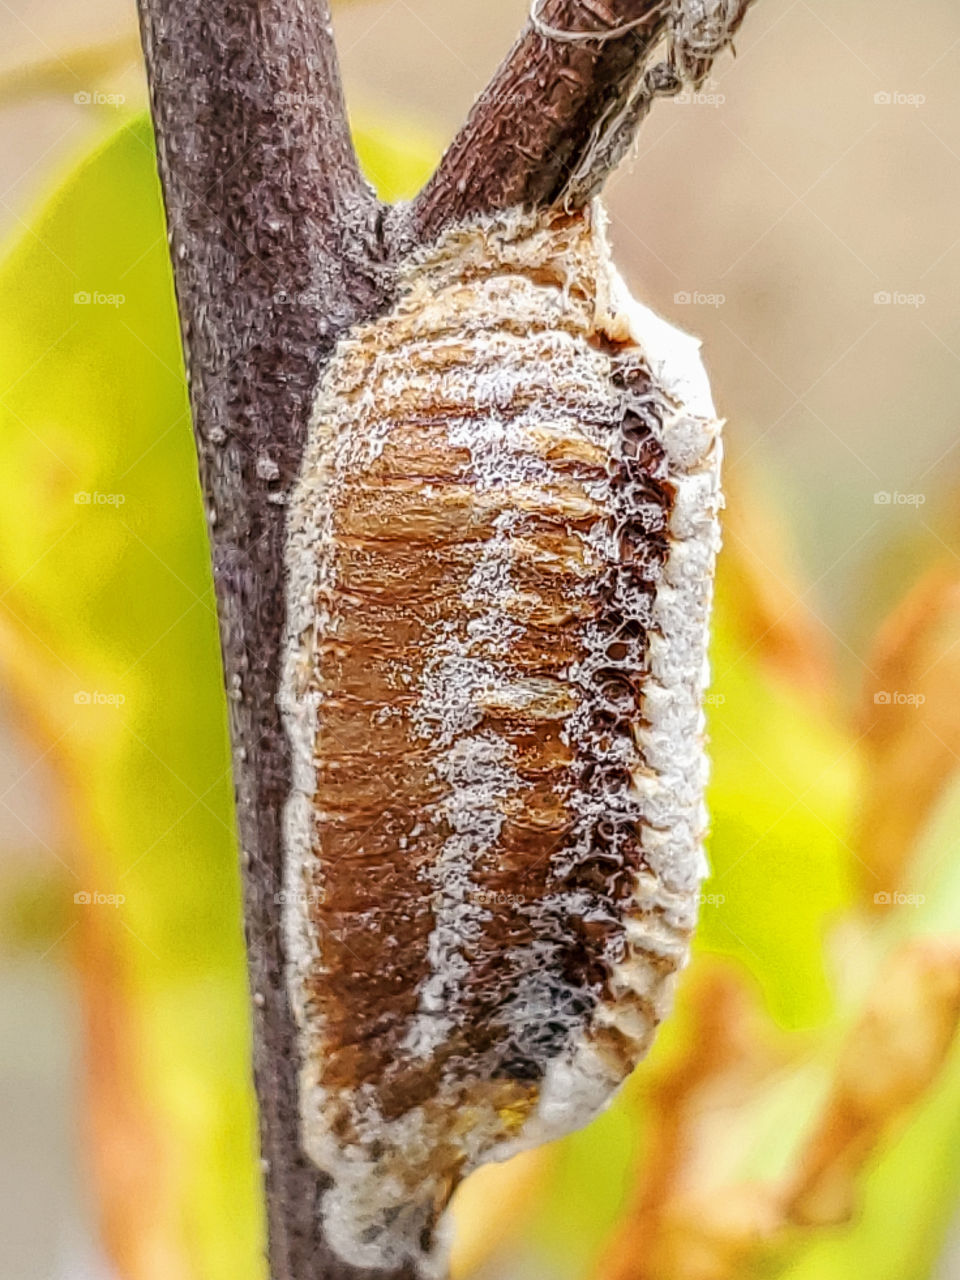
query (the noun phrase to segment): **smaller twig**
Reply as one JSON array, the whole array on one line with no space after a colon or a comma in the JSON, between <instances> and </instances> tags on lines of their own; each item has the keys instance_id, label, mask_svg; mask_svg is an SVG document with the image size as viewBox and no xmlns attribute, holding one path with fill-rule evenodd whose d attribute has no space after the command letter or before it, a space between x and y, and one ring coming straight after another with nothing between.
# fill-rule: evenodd
<instances>
[{"instance_id":1,"label":"smaller twig","mask_svg":"<svg viewBox=\"0 0 960 1280\"><path fill-rule=\"evenodd\" d=\"M438 169L413 204L410 216L414 237L428 242L447 224L514 207L575 209L589 202L631 145L635 132L656 97L676 94L685 83L700 84L739 28L752 0L536 0L527 26L442 159Z\"/></svg>"}]
</instances>

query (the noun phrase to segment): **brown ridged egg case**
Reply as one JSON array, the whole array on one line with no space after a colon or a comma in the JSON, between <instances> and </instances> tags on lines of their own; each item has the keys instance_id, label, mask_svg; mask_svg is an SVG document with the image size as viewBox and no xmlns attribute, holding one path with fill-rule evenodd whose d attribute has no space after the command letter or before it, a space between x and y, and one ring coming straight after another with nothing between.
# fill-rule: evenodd
<instances>
[{"instance_id":1,"label":"brown ridged egg case","mask_svg":"<svg viewBox=\"0 0 960 1280\"><path fill-rule=\"evenodd\" d=\"M611 269L597 210L535 224L511 219L456 230L406 269L395 308L342 340L322 381L299 485L292 499L287 560L289 627L283 708L294 757L294 788L286 815L286 927L291 1001L300 1027L302 1135L307 1154L333 1178L323 1211L333 1246L357 1265L393 1265L412 1257L429 1271L430 1224L458 1181L477 1164L571 1130L598 1113L649 1046L687 952L704 868L702 693L719 496L717 424L694 342L630 299Z\"/></svg>"}]
</instances>

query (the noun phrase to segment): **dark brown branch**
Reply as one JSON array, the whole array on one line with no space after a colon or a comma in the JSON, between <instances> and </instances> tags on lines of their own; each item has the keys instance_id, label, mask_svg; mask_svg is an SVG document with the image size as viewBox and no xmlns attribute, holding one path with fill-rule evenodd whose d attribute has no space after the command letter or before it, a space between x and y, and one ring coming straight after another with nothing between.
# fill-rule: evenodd
<instances>
[{"instance_id":1,"label":"dark brown branch","mask_svg":"<svg viewBox=\"0 0 960 1280\"><path fill-rule=\"evenodd\" d=\"M340 330L382 304L387 278L380 239L380 207L360 176L347 130L326 0L140 0L141 17L204 491L209 512L230 715L240 839L243 852L249 968L254 1000L254 1064L259 1104L273 1280L343 1280L361 1274L333 1260L320 1233L318 1207L323 1178L300 1151L296 1096L297 1058L293 1023L286 996L277 894L282 890L281 812L289 787L288 751L275 702L284 611L283 580L284 496L296 473L320 364Z\"/></svg>"},{"instance_id":2,"label":"dark brown branch","mask_svg":"<svg viewBox=\"0 0 960 1280\"><path fill-rule=\"evenodd\" d=\"M556 40L544 34L530 21L411 209L410 222L414 238L429 242L446 224L517 206L535 210L561 204L568 209L580 207L596 194L632 142L637 127L656 96L677 92L684 82L697 84L705 78L716 56L739 27L752 0L558 0L545 0L538 12L543 24L563 32L597 32L598 39ZM614 38L602 35L631 23L630 30ZM665 37L669 45L660 61L653 56Z\"/></svg>"},{"instance_id":3,"label":"dark brown branch","mask_svg":"<svg viewBox=\"0 0 960 1280\"><path fill-rule=\"evenodd\" d=\"M626 106L647 58L667 25L662 0L548 0L539 11L545 23L564 30L600 31L636 21L640 24L621 37L602 41L557 42L543 36L529 22L414 205L413 220L418 236L430 240L445 223L517 205L532 208L552 205L561 198L572 176L596 146L602 121L611 122Z\"/></svg>"}]
</instances>

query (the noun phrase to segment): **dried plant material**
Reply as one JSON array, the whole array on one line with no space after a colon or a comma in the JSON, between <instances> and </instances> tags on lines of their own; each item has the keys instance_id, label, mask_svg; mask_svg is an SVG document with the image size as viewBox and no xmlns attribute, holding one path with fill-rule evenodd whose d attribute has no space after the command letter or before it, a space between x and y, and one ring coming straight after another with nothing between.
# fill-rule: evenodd
<instances>
[{"instance_id":1,"label":"dried plant material","mask_svg":"<svg viewBox=\"0 0 960 1280\"><path fill-rule=\"evenodd\" d=\"M324 1203L325 1230L344 1259L371 1267L426 1260L434 1216L469 1169L580 1127L601 1110L648 1047L687 954L704 869L702 698L718 512L718 426L695 343L630 299L610 263L596 208L587 215L529 223L510 218L454 230L406 271L395 309L342 340L321 386L300 483L292 501L287 560L289 637L282 707L294 755L294 790L286 816L289 989L302 1036L301 1117L305 1150L334 1181Z\"/></svg>"},{"instance_id":2,"label":"dried plant material","mask_svg":"<svg viewBox=\"0 0 960 1280\"><path fill-rule=\"evenodd\" d=\"M683 73L696 82L706 73L701 63L713 60L730 42L742 23L751 0L655 0L633 19L622 23L572 27L559 27L546 22L542 16L545 0L531 0L530 22L534 30L546 39L566 43L603 44L618 40L629 33L648 28L658 19L666 26L671 59Z\"/></svg>"},{"instance_id":3,"label":"dried plant material","mask_svg":"<svg viewBox=\"0 0 960 1280\"><path fill-rule=\"evenodd\" d=\"M639 1223L617 1238L596 1274L598 1280L677 1280L756 1280L776 1273L767 1266L782 1220L778 1205L769 1188L744 1185L735 1187L725 1186L713 1192L666 1204L656 1222Z\"/></svg>"},{"instance_id":4,"label":"dried plant material","mask_svg":"<svg viewBox=\"0 0 960 1280\"><path fill-rule=\"evenodd\" d=\"M713 978L699 988L693 1010L696 1028L685 1057L657 1084L652 1111L654 1123L632 1206L596 1270L597 1280L747 1280L781 1272L810 1238L810 1229L847 1222L856 1210L859 1178L910 1107L920 1100L937 1080L956 1037L960 1010L960 943L926 939L906 944L892 957L839 1054L825 1101L782 1177L754 1183L737 1177L737 1164L744 1159L751 1112L783 1076L783 1062L768 1043L735 980ZM732 1130L729 1117L735 1110L739 1124Z\"/></svg>"},{"instance_id":5,"label":"dried plant material","mask_svg":"<svg viewBox=\"0 0 960 1280\"><path fill-rule=\"evenodd\" d=\"M671 16L672 46L671 51L673 58L681 69L683 77L698 86L704 80L718 54L730 44L742 24L752 0L674 0Z\"/></svg>"},{"instance_id":6,"label":"dried plant material","mask_svg":"<svg viewBox=\"0 0 960 1280\"><path fill-rule=\"evenodd\" d=\"M960 942L922 939L900 949L888 963L864 1013L840 1055L831 1095L816 1131L805 1150L785 1198L785 1213L791 1221L804 1224L826 1224L847 1221L854 1209L857 1174L887 1132L933 1083L954 1040L960 1015Z\"/></svg>"},{"instance_id":7,"label":"dried plant material","mask_svg":"<svg viewBox=\"0 0 960 1280\"><path fill-rule=\"evenodd\" d=\"M123 970L123 947L117 940L120 924L89 912L72 942L83 990L84 1040L88 1056L82 1112L82 1130L86 1148L92 1153L92 1179L97 1189L100 1235L120 1275L145 1280L167 1280L172 1276L191 1276L194 1270L189 1254L167 1226L177 1216L176 1189L177 1150L169 1132L146 1105L133 1032L136 1025L135 1001L117 977Z\"/></svg>"},{"instance_id":8,"label":"dried plant material","mask_svg":"<svg viewBox=\"0 0 960 1280\"><path fill-rule=\"evenodd\" d=\"M596 1280L700 1280L739 1274L733 1267L749 1244L776 1222L769 1191L730 1185L749 1133L742 1125L738 1136L731 1132L730 1115L745 1118L759 1094L787 1059L781 1047L765 1033L763 1018L736 972L724 965L700 970L699 979L688 987L682 1048L645 1087L649 1124L633 1192L621 1226L595 1269Z\"/></svg>"},{"instance_id":9,"label":"dried plant material","mask_svg":"<svg viewBox=\"0 0 960 1280\"><path fill-rule=\"evenodd\" d=\"M864 738L865 778L855 841L859 857L870 871L862 877L866 899L882 905L894 901L893 892L902 884L917 841L951 777L955 774L960 756L960 713L956 693L960 677L960 582L955 573L945 569L928 572L887 620L867 661L868 670L860 716Z\"/></svg>"},{"instance_id":10,"label":"dried plant material","mask_svg":"<svg viewBox=\"0 0 960 1280\"><path fill-rule=\"evenodd\" d=\"M70 959L75 970L84 1059L77 1084L79 1129L89 1165L89 1183L100 1237L120 1275L152 1280L192 1276L190 1256L168 1224L179 1216L176 1180L178 1160L168 1124L145 1085L138 1052L142 1032L136 991L131 989L125 930L117 911L82 911L66 923L60 917L54 935L43 940L41 958ZM64 826L64 843L72 852L72 868L81 879L57 884L57 898L104 873L109 847L89 786L90 759L101 761L110 753L102 726L64 723L63 707L74 706L76 675L72 666L44 661L51 648L37 644L37 633L21 620L25 615L46 629L48 623L30 591L13 581L5 588L8 606L0 620L0 664L19 728L39 745L56 782L56 809L71 819ZM87 670L88 653L70 654L75 665Z\"/></svg>"},{"instance_id":11,"label":"dried plant material","mask_svg":"<svg viewBox=\"0 0 960 1280\"><path fill-rule=\"evenodd\" d=\"M791 567L780 529L772 513L766 508L760 486L755 486L738 501L736 485L727 485L728 506L723 518L725 551L720 570L730 621L744 654L760 658L781 678L823 702L829 699L835 684L827 630L805 602L799 579Z\"/></svg>"},{"instance_id":12,"label":"dried plant material","mask_svg":"<svg viewBox=\"0 0 960 1280\"><path fill-rule=\"evenodd\" d=\"M532 1203L543 1191L545 1180L555 1159L557 1147L540 1147L522 1152L504 1163L491 1163L480 1168L458 1188L449 1209L453 1238L449 1261L450 1280L467 1280L496 1252L501 1251L529 1217Z\"/></svg>"},{"instance_id":13,"label":"dried plant material","mask_svg":"<svg viewBox=\"0 0 960 1280\"><path fill-rule=\"evenodd\" d=\"M576 165L570 166L563 192L564 207L577 208L599 192L608 174L622 159L634 141L639 126L657 98L676 96L687 84L696 88L702 84L720 53L731 44L753 0L668 0L652 4L633 21L606 28L602 26L561 28L545 23L540 15L540 0L534 0L531 12L532 27L544 38L564 44L577 43L598 49L635 31L645 46L631 90L602 113Z\"/></svg>"}]
</instances>

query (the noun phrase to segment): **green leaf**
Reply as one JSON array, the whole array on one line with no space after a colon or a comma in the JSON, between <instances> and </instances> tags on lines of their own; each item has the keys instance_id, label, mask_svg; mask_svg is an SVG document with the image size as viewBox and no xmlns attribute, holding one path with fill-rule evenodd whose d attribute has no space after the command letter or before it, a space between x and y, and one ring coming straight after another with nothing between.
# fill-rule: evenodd
<instances>
[{"instance_id":1,"label":"green leaf","mask_svg":"<svg viewBox=\"0 0 960 1280\"><path fill-rule=\"evenodd\" d=\"M823 951L826 932L853 897L848 836L856 776L852 738L831 724L822 706L810 706L801 693L771 673L752 653L745 653L734 626L735 592L721 568L711 658L714 679L708 703L712 773L708 801L712 825L708 851L714 875L704 887L705 902L697 937L698 950L735 957L759 981L774 1019L786 1028L814 1025L830 1017L832 999Z\"/></svg>"},{"instance_id":2,"label":"green leaf","mask_svg":"<svg viewBox=\"0 0 960 1280\"><path fill-rule=\"evenodd\" d=\"M3 263L0 280L7 305L0 317L0 384L9 388L3 400L0 566L7 623L48 676L42 712L72 784L72 815L83 846L78 890L124 897L122 906L72 905L82 948L108 944L114 957L110 988L98 994L128 1022L121 1030L138 1123L164 1140L156 1177L157 1208L172 1215L159 1228L201 1277L261 1276L261 1217L249 1068L249 1032L226 724L208 546L199 490L150 126L142 118L124 128L80 167ZM112 1069L94 1057L93 1071Z\"/></svg>"},{"instance_id":3,"label":"green leaf","mask_svg":"<svg viewBox=\"0 0 960 1280\"><path fill-rule=\"evenodd\" d=\"M106 1120L98 1139L129 1145L130 1219L108 1224L125 1260L155 1246L174 1268L207 1280L252 1280L263 1275L263 1224L251 1084L248 1010L228 741L208 542L199 488L151 128L141 117L119 130L77 169L0 265L0 388L4 388L0 437L0 655L49 741L70 790L70 814L81 849L74 891L124 896L120 907L69 902L68 915L85 969L94 955L111 957L88 996L108 1010L120 1059L108 1061L111 1046L93 1047L92 1070L113 1090L112 1071L124 1079L124 1106ZM369 170L387 194L410 189L425 171L425 148L371 127L360 137Z\"/></svg>"}]
</instances>

